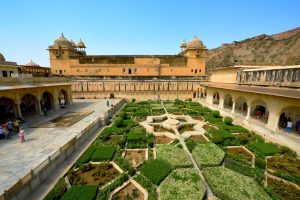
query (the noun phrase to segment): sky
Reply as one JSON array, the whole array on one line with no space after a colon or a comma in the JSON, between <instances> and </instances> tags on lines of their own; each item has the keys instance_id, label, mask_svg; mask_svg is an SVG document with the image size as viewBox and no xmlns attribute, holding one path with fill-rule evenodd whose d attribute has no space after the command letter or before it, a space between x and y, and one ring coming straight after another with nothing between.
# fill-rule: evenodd
<instances>
[{"instance_id":1,"label":"sky","mask_svg":"<svg viewBox=\"0 0 300 200\"><path fill-rule=\"evenodd\" d=\"M7 60L16 62L21 65L28 63L31 59L42 66L49 66L49 55L47 49L63 32L67 39L72 39L77 43L81 37L87 47L86 51L88 55L99 55L168 54L173 55L180 51L179 47L183 39L188 41L197 35L209 49L218 47L223 43L228 43L241 40L261 34L273 34L293 29L300 26L300 0L218 0L209 0L203 1L197 0L85 0L4 0L0 2L0 51Z\"/></svg>"}]
</instances>

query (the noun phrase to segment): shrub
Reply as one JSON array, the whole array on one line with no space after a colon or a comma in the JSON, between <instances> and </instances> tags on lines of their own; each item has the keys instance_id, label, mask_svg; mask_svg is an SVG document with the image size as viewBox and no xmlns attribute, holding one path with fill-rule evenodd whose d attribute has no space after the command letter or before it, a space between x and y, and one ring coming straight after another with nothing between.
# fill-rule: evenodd
<instances>
[{"instance_id":1,"label":"shrub","mask_svg":"<svg viewBox=\"0 0 300 200\"><path fill-rule=\"evenodd\" d=\"M116 149L114 146L110 146L109 145L105 146L102 146L97 149L93 154L91 158L92 161L100 162L101 161L110 161L112 160L115 153Z\"/></svg>"},{"instance_id":2,"label":"shrub","mask_svg":"<svg viewBox=\"0 0 300 200\"><path fill-rule=\"evenodd\" d=\"M220 116L220 112L217 110L213 110L212 112L212 116L216 118L219 118Z\"/></svg>"},{"instance_id":3,"label":"shrub","mask_svg":"<svg viewBox=\"0 0 300 200\"><path fill-rule=\"evenodd\" d=\"M147 143L148 147L151 147L151 149L154 145L155 138L153 134L147 134Z\"/></svg>"},{"instance_id":4,"label":"shrub","mask_svg":"<svg viewBox=\"0 0 300 200\"><path fill-rule=\"evenodd\" d=\"M266 162L264 158L262 158L256 157L255 160L255 165L257 168L264 169L266 168Z\"/></svg>"},{"instance_id":5,"label":"shrub","mask_svg":"<svg viewBox=\"0 0 300 200\"><path fill-rule=\"evenodd\" d=\"M76 162L76 165L77 167L90 161L91 157L95 151L96 150L96 146L93 144L92 143L80 157Z\"/></svg>"},{"instance_id":6,"label":"shrub","mask_svg":"<svg viewBox=\"0 0 300 200\"><path fill-rule=\"evenodd\" d=\"M157 160L152 160L146 163L141 169L141 173L153 183L156 185L159 185L162 180L166 177L168 176L168 175L172 170L171 166L166 162L167 161L155 159Z\"/></svg>"},{"instance_id":7,"label":"shrub","mask_svg":"<svg viewBox=\"0 0 300 200\"><path fill-rule=\"evenodd\" d=\"M123 119L120 117L116 117L114 121L114 125L119 128L123 126Z\"/></svg>"},{"instance_id":8,"label":"shrub","mask_svg":"<svg viewBox=\"0 0 300 200\"><path fill-rule=\"evenodd\" d=\"M96 185L82 185L78 186L72 186L63 196L61 200L83 200L81 199L88 200L94 200L97 194L98 190L98 186Z\"/></svg>"},{"instance_id":9,"label":"shrub","mask_svg":"<svg viewBox=\"0 0 300 200\"><path fill-rule=\"evenodd\" d=\"M90 171L92 168L92 167L91 163L86 163L88 164L85 164L79 167L79 168L81 171L82 172Z\"/></svg>"},{"instance_id":10,"label":"shrub","mask_svg":"<svg viewBox=\"0 0 300 200\"><path fill-rule=\"evenodd\" d=\"M227 116L224 118L224 123L228 125L232 125L233 119L231 117Z\"/></svg>"},{"instance_id":11,"label":"shrub","mask_svg":"<svg viewBox=\"0 0 300 200\"><path fill-rule=\"evenodd\" d=\"M148 111L144 109L141 109L137 110L134 114L135 116L144 117L148 115Z\"/></svg>"},{"instance_id":12,"label":"shrub","mask_svg":"<svg viewBox=\"0 0 300 200\"><path fill-rule=\"evenodd\" d=\"M239 140L235 138L232 134L225 130L219 129L208 129L207 131L209 134L211 141L217 144L225 146L234 146L239 145Z\"/></svg>"},{"instance_id":13,"label":"shrub","mask_svg":"<svg viewBox=\"0 0 300 200\"><path fill-rule=\"evenodd\" d=\"M131 175L132 176L135 172L134 168L133 168L125 158L119 157L116 159L115 160L115 161L119 167L125 171L127 171L129 175Z\"/></svg>"},{"instance_id":14,"label":"shrub","mask_svg":"<svg viewBox=\"0 0 300 200\"><path fill-rule=\"evenodd\" d=\"M139 128L135 128L130 130L128 135L127 138L127 148L145 148L147 144L146 133L144 129Z\"/></svg>"},{"instance_id":15,"label":"shrub","mask_svg":"<svg viewBox=\"0 0 300 200\"><path fill-rule=\"evenodd\" d=\"M67 188L64 178L62 178L64 177L60 178L53 188L47 195L44 199L45 200L56 200L61 199L61 198L67 189Z\"/></svg>"},{"instance_id":16,"label":"shrub","mask_svg":"<svg viewBox=\"0 0 300 200\"><path fill-rule=\"evenodd\" d=\"M190 152L194 151L192 150L196 147L196 143L193 139L189 138L186 138L185 141L186 145Z\"/></svg>"},{"instance_id":17,"label":"shrub","mask_svg":"<svg viewBox=\"0 0 300 200\"><path fill-rule=\"evenodd\" d=\"M137 107L137 104L133 102L130 102L126 104L126 108L131 107Z\"/></svg>"},{"instance_id":18,"label":"shrub","mask_svg":"<svg viewBox=\"0 0 300 200\"><path fill-rule=\"evenodd\" d=\"M125 111L121 111L118 115L120 117L124 120L127 119L127 115Z\"/></svg>"},{"instance_id":19,"label":"shrub","mask_svg":"<svg viewBox=\"0 0 300 200\"><path fill-rule=\"evenodd\" d=\"M133 97L131 101L133 102L136 102L136 99L134 98Z\"/></svg>"}]
</instances>

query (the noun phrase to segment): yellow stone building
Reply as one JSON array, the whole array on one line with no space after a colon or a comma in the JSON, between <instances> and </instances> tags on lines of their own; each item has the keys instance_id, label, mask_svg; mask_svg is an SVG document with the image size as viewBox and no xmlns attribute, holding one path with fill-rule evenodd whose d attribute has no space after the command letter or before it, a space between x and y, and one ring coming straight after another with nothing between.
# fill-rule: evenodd
<instances>
[{"instance_id":1,"label":"yellow stone building","mask_svg":"<svg viewBox=\"0 0 300 200\"><path fill-rule=\"evenodd\" d=\"M170 77L179 76L186 77L205 76L206 53L207 51L206 47L200 39L196 36L187 43L184 40L180 46L181 50L178 55L95 55L87 55L85 50L86 48L85 44L80 40L77 45L72 41L67 40L63 35L54 41L53 45L50 45L48 49L50 57L50 62L52 73L70 76L107 77Z\"/></svg>"}]
</instances>

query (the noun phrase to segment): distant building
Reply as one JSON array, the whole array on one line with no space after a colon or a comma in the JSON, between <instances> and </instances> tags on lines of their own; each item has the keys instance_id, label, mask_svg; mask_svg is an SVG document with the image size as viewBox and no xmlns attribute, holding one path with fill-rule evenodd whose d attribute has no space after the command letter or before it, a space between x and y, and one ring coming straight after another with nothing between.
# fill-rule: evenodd
<instances>
[{"instance_id":1,"label":"distant building","mask_svg":"<svg viewBox=\"0 0 300 200\"><path fill-rule=\"evenodd\" d=\"M23 74L32 74L33 77L48 77L51 73L51 69L47 67L42 67L39 65L35 63L31 60L30 62L22 66L21 70Z\"/></svg>"},{"instance_id":2,"label":"distant building","mask_svg":"<svg viewBox=\"0 0 300 200\"><path fill-rule=\"evenodd\" d=\"M16 64L18 63L14 62L6 61L4 56L0 53L0 77L11 77L18 74L20 72L21 68L22 67Z\"/></svg>"}]
</instances>

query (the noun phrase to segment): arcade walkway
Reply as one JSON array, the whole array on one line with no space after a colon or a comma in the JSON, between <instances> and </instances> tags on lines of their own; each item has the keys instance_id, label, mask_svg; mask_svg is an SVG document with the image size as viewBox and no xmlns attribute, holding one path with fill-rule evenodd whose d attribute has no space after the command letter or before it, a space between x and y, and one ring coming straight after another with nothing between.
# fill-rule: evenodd
<instances>
[{"instance_id":1,"label":"arcade walkway","mask_svg":"<svg viewBox=\"0 0 300 200\"><path fill-rule=\"evenodd\" d=\"M73 104L64 109L51 113L46 116L35 116L26 118L27 123L24 126L26 134L26 142L21 144L18 137L14 136L12 140L0 140L0 194L1 194L17 182L27 174L60 148L74 137L80 134L83 129L90 125L90 123L99 117L104 115L104 113L111 107L107 107L105 99L101 100L94 100L87 99L83 100L74 100ZM33 124L37 124L41 122L47 121L62 115L68 111L73 112L93 111L93 112L70 127L58 128L30 128ZM115 99L111 99L110 101L113 105L121 100Z\"/></svg>"}]
</instances>

